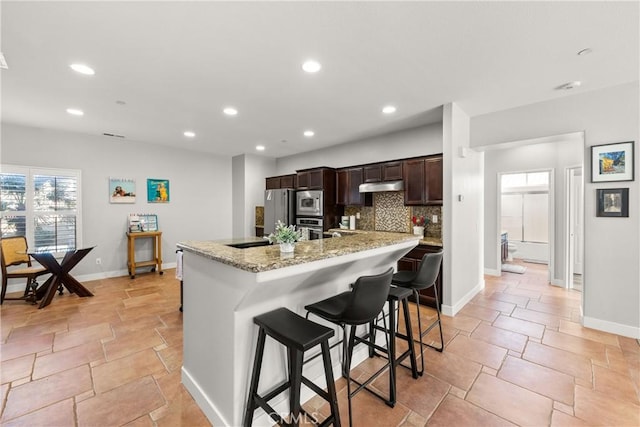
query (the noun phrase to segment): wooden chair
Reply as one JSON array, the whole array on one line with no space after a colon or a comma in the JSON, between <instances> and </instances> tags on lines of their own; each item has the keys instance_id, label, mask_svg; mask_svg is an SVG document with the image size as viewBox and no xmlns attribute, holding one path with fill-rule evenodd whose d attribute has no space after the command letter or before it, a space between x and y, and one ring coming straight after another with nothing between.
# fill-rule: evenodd
<instances>
[{"instance_id":1,"label":"wooden chair","mask_svg":"<svg viewBox=\"0 0 640 427\"><path fill-rule=\"evenodd\" d=\"M24 295L18 298L5 298L8 300L17 300L15 299L28 300L32 298L34 304L36 299L35 292L38 285L36 279L37 277L48 273L47 268L32 266L31 259L28 253L28 248L26 238L22 236L11 237L0 239L0 251L2 278L2 286L0 298L0 305L4 302L9 278L26 278L27 280ZM14 266L18 266L27 264L21 268L15 268L8 271L7 267Z\"/></svg>"}]
</instances>

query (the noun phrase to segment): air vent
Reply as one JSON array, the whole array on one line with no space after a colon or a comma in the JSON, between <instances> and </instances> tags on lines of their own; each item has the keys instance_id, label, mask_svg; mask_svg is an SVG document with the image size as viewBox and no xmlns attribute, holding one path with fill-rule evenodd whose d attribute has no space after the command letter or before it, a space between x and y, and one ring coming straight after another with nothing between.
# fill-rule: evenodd
<instances>
[{"instance_id":1,"label":"air vent","mask_svg":"<svg viewBox=\"0 0 640 427\"><path fill-rule=\"evenodd\" d=\"M104 136L119 138L125 138L125 136L123 135L108 133L103 133Z\"/></svg>"}]
</instances>

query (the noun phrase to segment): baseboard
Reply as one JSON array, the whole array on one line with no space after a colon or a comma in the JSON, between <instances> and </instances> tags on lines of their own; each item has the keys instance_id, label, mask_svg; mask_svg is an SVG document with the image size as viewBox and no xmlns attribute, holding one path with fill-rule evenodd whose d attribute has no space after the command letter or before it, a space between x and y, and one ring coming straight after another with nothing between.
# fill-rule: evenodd
<instances>
[{"instance_id":1,"label":"baseboard","mask_svg":"<svg viewBox=\"0 0 640 427\"><path fill-rule=\"evenodd\" d=\"M127 276L129 275L128 270L124 269L120 270L117 270L86 274L75 276L71 271L71 275L80 282L99 280L110 278ZM18 292L24 291L25 285L24 283L16 283L7 285L7 293ZM175 268L176 266L176 261L171 263L163 263L163 270ZM37 279L39 283L43 283L49 276L43 276Z\"/></svg>"},{"instance_id":2,"label":"baseboard","mask_svg":"<svg viewBox=\"0 0 640 427\"><path fill-rule=\"evenodd\" d=\"M561 279L552 279L550 283L551 283L551 285L562 287L564 288L565 286L565 281Z\"/></svg>"},{"instance_id":3,"label":"baseboard","mask_svg":"<svg viewBox=\"0 0 640 427\"><path fill-rule=\"evenodd\" d=\"M205 415L213 425L220 425L224 426L231 425L222 415L211 400L207 396L198 384L184 367L183 365L180 372L182 372L181 379L184 386L197 403L199 407L205 414Z\"/></svg>"},{"instance_id":4,"label":"baseboard","mask_svg":"<svg viewBox=\"0 0 640 427\"><path fill-rule=\"evenodd\" d=\"M469 302L480 292L484 289L485 285L484 279L481 279L479 283L465 295L464 295L462 299L452 306L444 305L444 303L441 307L442 314L453 317Z\"/></svg>"},{"instance_id":5,"label":"baseboard","mask_svg":"<svg viewBox=\"0 0 640 427\"><path fill-rule=\"evenodd\" d=\"M485 268L484 271L484 275L497 276L497 277L501 276L501 271L494 269Z\"/></svg>"},{"instance_id":6,"label":"baseboard","mask_svg":"<svg viewBox=\"0 0 640 427\"><path fill-rule=\"evenodd\" d=\"M640 326L635 326L625 325L617 323L594 318L585 316L583 318L583 326L594 329L627 337L636 339L640 339Z\"/></svg>"}]
</instances>

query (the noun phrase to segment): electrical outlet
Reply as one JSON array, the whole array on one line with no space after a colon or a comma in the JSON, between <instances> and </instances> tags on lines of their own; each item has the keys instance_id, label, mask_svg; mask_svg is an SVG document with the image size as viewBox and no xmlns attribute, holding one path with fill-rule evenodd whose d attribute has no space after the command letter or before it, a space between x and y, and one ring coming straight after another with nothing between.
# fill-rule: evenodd
<instances>
[{"instance_id":1,"label":"electrical outlet","mask_svg":"<svg viewBox=\"0 0 640 427\"><path fill-rule=\"evenodd\" d=\"M97 265L101 265L101 258L96 258L96 263Z\"/></svg>"},{"instance_id":2,"label":"electrical outlet","mask_svg":"<svg viewBox=\"0 0 640 427\"><path fill-rule=\"evenodd\" d=\"M356 215L356 219L360 219L360 212L357 212Z\"/></svg>"},{"instance_id":3,"label":"electrical outlet","mask_svg":"<svg viewBox=\"0 0 640 427\"><path fill-rule=\"evenodd\" d=\"M438 223L438 217L437 215L433 215L432 218L432 223Z\"/></svg>"}]
</instances>

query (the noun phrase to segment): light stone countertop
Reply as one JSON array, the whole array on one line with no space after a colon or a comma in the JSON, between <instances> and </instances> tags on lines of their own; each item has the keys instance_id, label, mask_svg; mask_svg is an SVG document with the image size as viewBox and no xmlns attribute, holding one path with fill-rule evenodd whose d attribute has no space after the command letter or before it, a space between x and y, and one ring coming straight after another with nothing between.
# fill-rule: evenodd
<instances>
[{"instance_id":1,"label":"light stone countertop","mask_svg":"<svg viewBox=\"0 0 640 427\"><path fill-rule=\"evenodd\" d=\"M336 228L334 229L330 229L324 233L325 235L330 234L333 232L338 232L344 236L356 234L371 233L370 231L362 230L340 229ZM442 240L432 237L424 237L419 241L419 245L426 245L430 246L443 247ZM410 233L397 233L402 234L410 235Z\"/></svg>"},{"instance_id":2,"label":"light stone countertop","mask_svg":"<svg viewBox=\"0 0 640 427\"><path fill-rule=\"evenodd\" d=\"M259 238L232 239L211 241L186 241L177 243L177 247L186 251L247 271L258 273L321 260L411 241L421 242L417 236L406 233L380 232L360 230L354 234L352 230L343 230L352 233L342 233L344 237L338 237L300 242L296 243L294 254L281 254L278 245L273 245L241 249L225 246L229 244L264 240Z\"/></svg>"}]
</instances>

